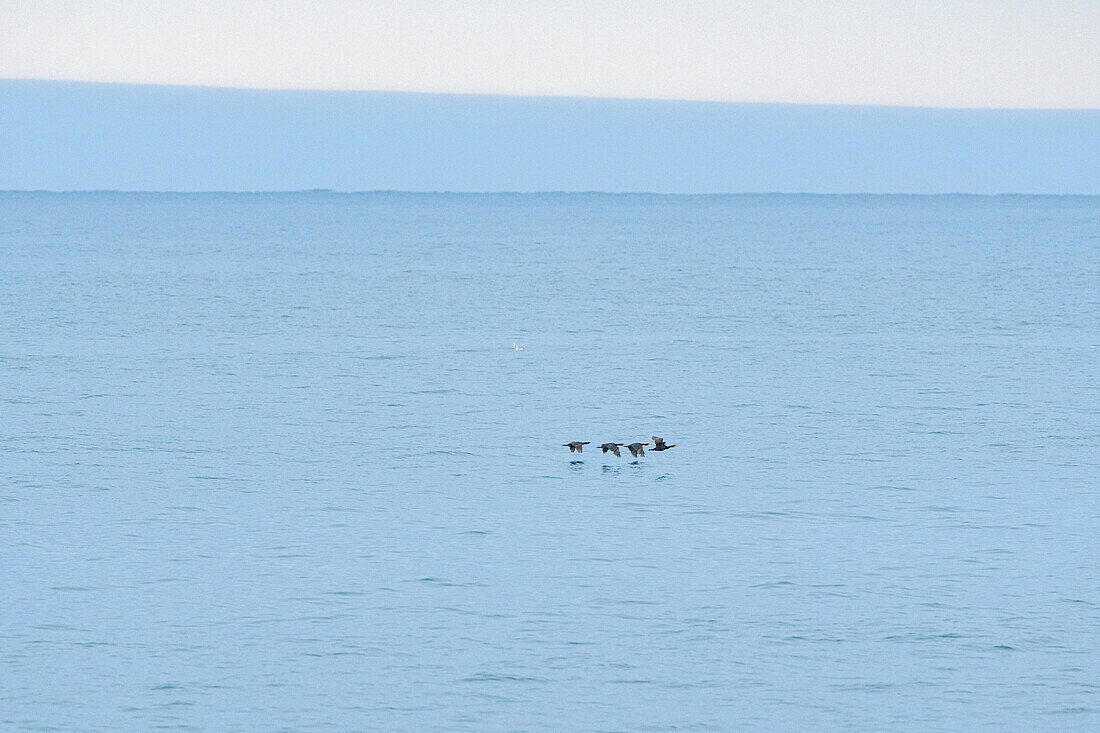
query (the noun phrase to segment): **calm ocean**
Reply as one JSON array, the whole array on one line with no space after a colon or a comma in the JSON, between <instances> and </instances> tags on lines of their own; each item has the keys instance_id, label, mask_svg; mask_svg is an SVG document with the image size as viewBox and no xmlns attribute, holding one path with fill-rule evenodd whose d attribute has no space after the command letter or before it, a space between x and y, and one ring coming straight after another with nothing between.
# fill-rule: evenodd
<instances>
[{"instance_id":1,"label":"calm ocean","mask_svg":"<svg viewBox=\"0 0 1100 733\"><path fill-rule=\"evenodd\" d=\"M1100 730L1100 197L733 196L316 194L0 194L0 728L7 730L414 731L913 730ZM647 441L657 434L678 447L636 460L600 455L597 443ZM581 457L561 446L570 440L593 441Z\"/></svg>"}]
</instances>

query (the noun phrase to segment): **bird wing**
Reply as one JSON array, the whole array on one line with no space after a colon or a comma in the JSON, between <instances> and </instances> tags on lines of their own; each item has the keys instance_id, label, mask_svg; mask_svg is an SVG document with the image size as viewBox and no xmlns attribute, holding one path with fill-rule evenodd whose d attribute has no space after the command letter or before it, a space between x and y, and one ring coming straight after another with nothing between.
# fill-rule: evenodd
<instances>
[{"instance_id":1,"label":"bird wing","mask_svg":"<svg viewBox=\"0 0 1100 733\"><path fill-rule=\"evenodd\" d=\"M611 449L615 456L621 456L620 452L618 447L617 446Z\"/></svg>"}]
</instances>

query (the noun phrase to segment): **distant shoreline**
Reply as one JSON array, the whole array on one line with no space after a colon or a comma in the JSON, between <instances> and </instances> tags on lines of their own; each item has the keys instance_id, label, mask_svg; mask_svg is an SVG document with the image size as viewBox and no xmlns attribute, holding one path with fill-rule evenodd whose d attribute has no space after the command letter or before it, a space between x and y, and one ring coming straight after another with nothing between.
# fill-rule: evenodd
<instances>
[{"instance_id":1,"label":"distant shoreline","mask_svg":"<svg viewBox=\"0 0 1100 733\"><path fill-rule=\"evenodd\" d=\"M818 195L869 194L1100 194L1100 110L971 109L495 96L399 92L287 91L0 80L0 189L25 191L298 192L324 188L336 192L648 192L673 195L726 195L739 192L801 192Z\"/></svg>"}]
</instances>

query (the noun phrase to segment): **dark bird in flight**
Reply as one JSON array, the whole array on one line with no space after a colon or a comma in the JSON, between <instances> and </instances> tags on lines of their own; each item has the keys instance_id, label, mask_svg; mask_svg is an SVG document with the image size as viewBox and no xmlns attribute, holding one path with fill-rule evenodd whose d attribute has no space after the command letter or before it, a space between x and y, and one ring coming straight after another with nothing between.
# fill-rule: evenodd
<instances>
[{"instance_id":1,"label":"dark bird in flight","mask_svg":"<svg viewBox=\"0 0 1100 733\"><path fill-rule=\"evenodd\" d=\"M605 443L600 446L604 454L610 451L617 456L621 456L619 449L623 444L609 443Z\"/></svg>"},{"instance_id":2,"label":"dark bird in flight","mask_svg":"<svg viewBox=\"0 0 1100 733\"><path fill-rule=\"evenodd\" d=\"M590 442L574 441L563 445L564 447L568 447L571 453L575 452L582 453L584 445L588 445Z\"/></svg>"},{"instance_id":3,"label":"dark bird in flight","mask_svg":"<svg viewBox=\"0 0 1100 733\"><path fill-rule=\"evenodd\" d=\"M627 446L631 453L632 457L645 456L644 446L649 444L647 443L633 443Z\"/></svg>"},{"instance_id":4,"label":"dark bird in flight","mask_svg":"<svg viewBox=\"0 0 1100 733\"><path fill-rule=\"evenodd\" d=\"M652 436L652 438L654 445L653 451L662 451L667 450L671 448L676 447L676 444L668 445L667 446L663 438L655 436Z\"/></svg>"}]
</instances>

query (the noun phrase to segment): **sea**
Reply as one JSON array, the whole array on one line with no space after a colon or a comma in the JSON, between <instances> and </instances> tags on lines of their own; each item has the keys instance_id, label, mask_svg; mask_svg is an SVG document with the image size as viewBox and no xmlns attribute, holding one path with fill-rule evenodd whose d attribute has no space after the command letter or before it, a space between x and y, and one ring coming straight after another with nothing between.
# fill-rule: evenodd
<instances>
[{"instance_id":1,"label":"sea","mask_svg":"<svg viewBox=\"0 0 1100 733\"><path fill-rule=\"evenodd\" d=\"M1100 197L314 193L0 193L0 729L7 731L1013 731L1100 729ZM651 442L655 435L676 447L639 456L603 454L599 443ZM589 440L581 454L563 444Z\"/></svg>"}]
</instances>

